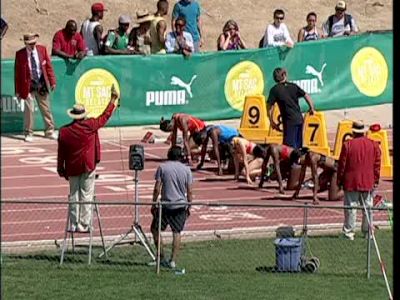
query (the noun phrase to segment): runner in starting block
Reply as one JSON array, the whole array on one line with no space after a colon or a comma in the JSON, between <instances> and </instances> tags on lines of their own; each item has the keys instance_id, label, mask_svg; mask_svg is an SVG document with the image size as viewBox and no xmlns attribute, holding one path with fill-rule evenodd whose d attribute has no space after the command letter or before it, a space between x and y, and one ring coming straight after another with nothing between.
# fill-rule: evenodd
<instances>
[{"instance_id":1,"label":"runner in starting block","mask_svg":"<svg viewBox=\"0 0 400 300\"><path fill-rule=\"evenodd\" d=\"M182 137L184 146L185 154L188 163L191 167L193 165L192 160L192 152L199 152L198 147L194 142L190 142L192 136L197 132L201 131L206 127L206 123L202 120L195 117L191 115L183 113L176 113L172 115L171 120L164 119L163 116L160 120L160 129L164 132L172 132L170 140L171 142L171 146L175 146L177 143L177 138L178 128L182 133Z\"/></svg>"},{"instance_id":2,"label":"runner in starting block","mask_svg":"<svg viewBox=\"0 0 400 300\"><path fill-rule=\"evenodd\" d=\"M318 153L308 150L308 148L303 148L303 150L306 154L297 158L293 158L302 166L300 174L299 183L295 192L292 199L296 199L298 196L304 180L307 167L311 167L312 176L314 184L313 191L313 204L319 204L318 193L328 190L328 201L338 201L344 197L344 192L339 187L337 183L337 162L334 158ZM318 175L318 168L320 168L324 171Z\"/></svg>"}]
</instances>

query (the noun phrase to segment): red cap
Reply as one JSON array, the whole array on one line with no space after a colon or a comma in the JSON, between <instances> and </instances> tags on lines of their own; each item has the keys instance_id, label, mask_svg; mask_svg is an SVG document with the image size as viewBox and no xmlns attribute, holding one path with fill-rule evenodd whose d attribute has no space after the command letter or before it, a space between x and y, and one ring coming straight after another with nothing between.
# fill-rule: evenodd
<instances>
[{"instance_id":1,"label":"red cap","mask_svg":"<svg viewBox=\"0 0 400 300\"><path fill-rule=\"evenodd\" d=\"M372 124L370 127L370 131L373 132L377 132L381 130L381 128L380 124L376 123L377 124Z\"/></svg>"},{"instance_id":2,"label":"red cap","mask_svg":"<svg viewBox=\"0 0 400 300\"><path fill-rule=\"evenodd\" d=\"M91 7L91 11L94 12L99 12L108 11L105 8L104 4L102 3L94 3Z\"/></svg>"}]
</instances>

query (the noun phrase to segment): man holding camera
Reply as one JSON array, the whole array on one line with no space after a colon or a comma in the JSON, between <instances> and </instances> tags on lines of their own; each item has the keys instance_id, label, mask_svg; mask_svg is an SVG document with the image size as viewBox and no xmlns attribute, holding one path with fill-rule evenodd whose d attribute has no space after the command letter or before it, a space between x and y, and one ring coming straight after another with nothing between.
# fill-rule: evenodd
<instances>
[{"instance_id":1,"label":"man holding camera","mask_svg":"<svg viewBox=\"0 0 400 300\"><path fill-rule=\"evenodd\" d=\"M119 96L113 85L111 91L111 100L102 114L96 118L86 118L88 113L82 104L75 104L72 109L67 110L68 115L73 119L73 122L64 126L59 130L58 147L57 171L59 175L69 181L70 189L69 199L70 205L70 231L86 232L90 229L91 219L91 204L80 204L80 202L88 202L93 201L95 190L95 170L96 166L100 161L100 145L98 129L104 126L111 116L116 106L115 103Z\"/></svg>"},{"instance_id":2,"label":"man holding camera","mask_svg":"<svg viewBox=\"0 0 400 300\"><path fill-rule=\"evenodd\" d=\"M169 261L165 260L164 249L160 235L160 257L162 266L171 268L175 268L177 255L180 247L181 237L180 233L183 229L187 218L190 214L190 207L184 203L192 201L192 175L189 167L180 162L182 158L182 149L178 146L172 146L168 152L168 161L158 167L155 176L155 184L153 194L153 205L150 210L153 216L153 220L151 226L151 230L156 246L158 245L159 231L159 212L155 204L161 191L161 201L169 203L162 206L161 223L161 231L164 231L169 224L173 234L173 244L171 257Z\"/></svg>"}]
</instances>

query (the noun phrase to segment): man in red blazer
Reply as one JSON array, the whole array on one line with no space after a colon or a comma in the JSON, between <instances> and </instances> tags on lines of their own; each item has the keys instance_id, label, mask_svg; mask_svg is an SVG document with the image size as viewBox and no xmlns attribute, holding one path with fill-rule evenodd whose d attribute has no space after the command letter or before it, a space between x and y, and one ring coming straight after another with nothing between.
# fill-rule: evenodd
<instances>
[{"instance_id":1,"label":"man in red blazer","mask_svg":"<svg viewBox=\"0 0 400 300\"><path fill-rule=\"evenodd\" d=\"M91 219L91 208L90 204L80 205L79 202L89 202L93 200L95 184L95 172L96 164L100 162L100 143L98 133L98 129L104 126L111 116L115 108L115 103L118 98L118 94L112 86L111 93L111 98L110 102L102 114L96 118L86 118L87 112L82 104L75 104L72 109L67 110L68 115L75 121L60 128L58 140L58 148L57 171L60 177L63 177L69 181L70 188L69 201L71 231L78 231L83 232L88 231Z\"/></svg>"},{"instance_id":2,"label":"man in red blazer","mask_svg":"<svg viewBox=\"0 0 400 300\"><path fill-rule=\"evenodd\" d=\"M381 155L381 151L378 143L370 139L365 136L366 129L361 121L355 121L352 127L353 135L353 139L343 143L339 159L338 168L338 178L337 176L338 185L344 188L345 206L362 206L364 201L366 207L372 206L372 191L378 186L380 175ZM354 240L357 209L345 209L344 214L345 218L343 228L343 235L353 241ZM364 211L363 209L362 231L367 238L369 228Z\"/></svg>"},{"instance_id":3,"label":"man in red blazer","mask_svg":"<svg viewBox=\"0 0 400 300\"><path fill-rule=\"evenodd\" d=\"M24 110L24 133L26 142L32 142L34 119L34 100L35 98L43 117L45 125L45 136L51 139L57 139L57 136L54 132L55 127L53 118L50 107L49 91L53 91L56 86L56 80L51 61L45 46L37 45L38 34L30 34L23 35L23 40L26 46L16 52L15 63L15 92L17 97L25 101Z\"/></svg>"}]
</instances>

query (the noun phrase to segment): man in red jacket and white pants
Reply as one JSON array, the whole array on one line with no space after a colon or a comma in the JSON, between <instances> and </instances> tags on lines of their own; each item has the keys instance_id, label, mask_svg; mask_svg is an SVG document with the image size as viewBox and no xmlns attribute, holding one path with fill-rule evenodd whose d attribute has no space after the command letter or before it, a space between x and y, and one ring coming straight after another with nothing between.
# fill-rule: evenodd
<instances>
[{"instance_id":1,"label":"man in red jacket and white pants","mask_svg":"<svg viewBox=\"0 0 400 300\"><path fill-rule=\"evenodd\" d=\"M60 177L63 177L69 181L70 189L69 199L70 205L70 217L71 231L76 231L83 232L88 231L91 219L91 204L80 205L79 202L88 202L93 201L95 185L95 172L96 164L100 162L100 143L98 133L98 129L104 126L111 116L115 108L115 103L119 96L113 86L111 92L111 98L110 102L103 113L98 118L86 118L88 113L83 105L77 104L67 111L68 115L75 121L60 128L58 140L58 158L57 171Z\"/></svg>"},{"instance_id":2,"label":"man in red jacket and white pants","mask_svg":"<svg viewBox=\"0 0 400 300\"><path fill-rule=\"evenodd\" d=\"M338 169L338 185L344 187L345 206L363 206L363 201L367 208L372 206L372 191L378 186L380 175L381 155L381 151L378 143L370 139L365 136L366 129L361 121L355 121L352 127L353 135L353 139L343 143L339 160ZM356 221L357 209L345 209L344 214L345 218L343 228L343 232L344 236L351 240L354 240ZM361 229L365 237L367 237L369 228L364 209Z\"/></svg>"},{"instance_id":3,"label":"man in red jacket and white pants","mask_svg":"<svg viewBox=\"0 0 400 300\"><path fill-rule=\"evenodd\" d=\"M24 100L24 126L25 142L33 142L34 108L34 99L36 99L39 108L42 114L45 125L45 137L56 140L57 136L54 132L55 126L50 107L49 92L54 90L56 86L56 79L49 55L48 54L45 46L36 45L39 34L29 34L23 35L23 40L26 46L16 52L15 63L15 91L17 98Z\"/></svg>"}]
</instances>

